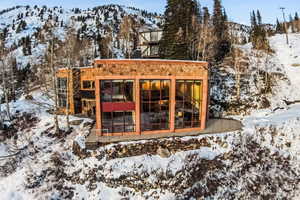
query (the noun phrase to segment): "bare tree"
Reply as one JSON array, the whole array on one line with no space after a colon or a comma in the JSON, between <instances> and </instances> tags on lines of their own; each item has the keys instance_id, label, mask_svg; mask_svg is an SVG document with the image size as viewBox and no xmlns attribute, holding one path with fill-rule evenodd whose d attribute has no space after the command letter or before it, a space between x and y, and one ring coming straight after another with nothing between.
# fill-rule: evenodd
<instances>
[{"instance_id":1,"label":"bare tree","mask_svg":"<svg viewBox=\"0 0 300 200\"><path fill-rule=\"evenodd\" d=\"M67 45L63 45L63 49L67 50L66 51L65 53L67 60L67 70L68 68L67 77L67 87L66 91L67 91L66 111L66 115L67 129L70 130L70 116L69 118L70 112L70 97L71 99L70 93L71 81L72 75L71 77L73 65L72 61L76 60L76 54L75 49L76 51L76 46L77 40L73 33L73 31L72 29L68 31L67 36L65 43ZM88 48L84 48L82 49L86 49Z\"/></svg>"},{"instance_id":2,"label":"bare tree","mask_svg":"<svg viewBox=\"0 0 300 200\"><path fill-rule=\"evenodd\" d=\"M54 38L51 42L50 46L50 66L52 74L52 83L54 94L54 116L55 130L55 134L59 134L60 130L59 126L58 117L57 110L58 112L58 100L57 83L56 70L54 62Z\"/></svg>"},{"instance_id":3,"label":"bare tree","mask_svg":"<svg viewBox=\"0 0 300 200\"><path fill-rule=\"evenodd\" d=\"M122 23L121 22L120 32L119 34L121 39L123 43L123 49L127 57L130 59L132 54L134 39L136 32L135 28L136 24L135 20L130 16L129 15L124 17Z\"/></svg>"},{"instance_id":4,"label":"bare tree","mask_svg":"<svg viewBox=\"0 0 300 200\"><path fill-rule=\"evenodd\" d=\"M9 102L9 95L8 76L6 67L7 59L4 58L7 56L7 52L5 52L5 48L3 42L1 41L0 45L1 51L0 55L1 63L2 85L2 87L4 95L6 106L6 114L8 119L11 120L11 115Z\"/></svg>"}]
</instances>

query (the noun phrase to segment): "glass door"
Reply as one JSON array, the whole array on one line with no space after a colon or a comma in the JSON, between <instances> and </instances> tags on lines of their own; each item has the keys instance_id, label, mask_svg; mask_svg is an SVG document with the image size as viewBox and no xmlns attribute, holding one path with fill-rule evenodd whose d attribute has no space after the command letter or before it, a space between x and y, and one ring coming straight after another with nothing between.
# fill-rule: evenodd
<instances>
[{"instance_id":1,"label":"glass door","mask_svg":"<svg viewBox=\"0 0 300 200\"><path fill-rule=\"evenodd\" d=\"M135 103L134 96L135 98L134 81L132 80L101 80L101 99L102 121L102 133L122 133L135 132Z\"/></svg>"},{"instance_id":2,"label":"glass door","mask_svg":"<svg viewBox=\"0 0 300 200\"><path fill-rule=\"evenodd\" d=\"M169 130L170 128L170 124L169 126L170 118L170 80L140 80L141 100L141 131Z\"/></svg>"}]
</instances>

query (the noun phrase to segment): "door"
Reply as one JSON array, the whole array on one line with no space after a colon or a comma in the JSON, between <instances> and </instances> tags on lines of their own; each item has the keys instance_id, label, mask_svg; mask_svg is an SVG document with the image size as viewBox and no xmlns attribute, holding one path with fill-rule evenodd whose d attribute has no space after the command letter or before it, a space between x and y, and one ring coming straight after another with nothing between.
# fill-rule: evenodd
<instances>
[{"instance_id":1,"label":"door","mask_svg":"<svg viewBox=\"0 0 300 200\"><path fill-rule=\"evenodd\" d=\"M140 85L141 103L140 108L141 106L141 131L170 130L170 86L171 80L140 80Z\"/></svg>"}]
</instances>

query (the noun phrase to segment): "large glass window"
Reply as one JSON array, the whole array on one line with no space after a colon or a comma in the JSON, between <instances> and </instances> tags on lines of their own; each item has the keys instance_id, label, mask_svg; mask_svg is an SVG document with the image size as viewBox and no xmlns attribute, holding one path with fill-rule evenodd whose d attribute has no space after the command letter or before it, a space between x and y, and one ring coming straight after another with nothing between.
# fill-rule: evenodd
<instances>
[{"instance_id":1,"label":"large glass window","mask_svg":"<svg viewBox=\"0 0 300 200\"><path fill-rule=\"evenodd\" d=\"M58 106L62 108L66 108L67 106L67 78L57 78L58 98Z\"/></svg>"},{"instance_id":2,"label":"large glass window","mask_svg":"<svg viewBox=\"0 0 300 200\"><path fill-rule=\"evenodd\" d=\"M169 130L169 107L170 103L169 99L170 80L140 80L141 92L141 131L164 130Z\"/></svg>"},{"instance_id":3,"label":"large glass window","mask_svg":"<svg viewBox=\"0 0 300 200\"><path fill-rule=\"evenodd\" d=\"M116 133L131 132L135 132L135 118L134 85L134 80L104 80L100 82L101 86L101 95L102 117L102 129L103 133Z\"/></svg>"},{"instance_id":4,"label":"large glass window","mask_svg":"<svg viewBox=\"0 0 300 200\"><path fill-rule=\"evenodd\" d=\"M200 114L202 98L202 82L199 80L177 80L176 83L176 100L175 123L175 128L179 129L182 128L191 128L200 127Z\"/></svg>"}]
</instances>

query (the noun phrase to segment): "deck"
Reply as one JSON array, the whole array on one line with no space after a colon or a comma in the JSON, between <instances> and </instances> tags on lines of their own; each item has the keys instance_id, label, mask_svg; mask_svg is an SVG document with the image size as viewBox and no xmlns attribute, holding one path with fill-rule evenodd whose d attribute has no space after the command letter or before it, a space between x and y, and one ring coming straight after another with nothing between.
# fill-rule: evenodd
<instances>
[{"instance_id":1,"label":"deck","mask_svg":"<svg viewBox=\"0 0 300 200\"><path fill-rule=\"evenodd\" d=\"M176 137L195 136L207 134L213 134L231 132L241 130L243 126L241 122L236 120L230 119L209 119L207 123L207 127L205 130L201 131L194 132L180 133L171 133L161 134L130 136L100 136L96 135L95 131L91 131L91 132L86 141L86 145L87 149L94 149L100 146L101 146L112 143L124 142L142 140L156 139L172 137Z\"/></svg>"}]
</instances>

